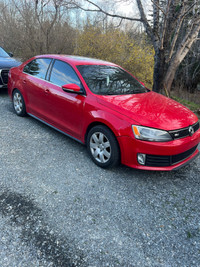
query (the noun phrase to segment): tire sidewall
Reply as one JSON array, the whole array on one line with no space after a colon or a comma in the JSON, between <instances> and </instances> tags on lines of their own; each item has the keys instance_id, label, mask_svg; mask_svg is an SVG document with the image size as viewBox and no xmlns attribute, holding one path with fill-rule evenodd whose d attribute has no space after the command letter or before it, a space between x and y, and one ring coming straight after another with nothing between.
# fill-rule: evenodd
<instances>
[{"instance_id":1,"label":"tire sidewall","mask_svg":"<svg viewBox=\"0 0 200 267\"><path fill-rule=\"evenodd\" d=\"M25 117L27 113L26 112L26 108L24 99L22 93L17 89L16 88L13 92L12 97L12 101L14 110L17 115L23 117L24 115ZM14 96L16 93L20 94L22 102L22 110L19 112L16 111L14 104Z\"/></svg>"}]
</instances>

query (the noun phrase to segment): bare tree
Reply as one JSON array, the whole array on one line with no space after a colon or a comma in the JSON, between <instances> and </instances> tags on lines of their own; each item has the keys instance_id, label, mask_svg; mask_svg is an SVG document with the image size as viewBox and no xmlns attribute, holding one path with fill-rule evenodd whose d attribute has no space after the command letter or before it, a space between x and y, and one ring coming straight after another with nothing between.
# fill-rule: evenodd
<instances>
[{"instance_id":1,"label":"bare tree","mask_svg":"<svg viewBox=\"0 0 200 267\"><path fill-rule=\"evenodd\" d=\"M177 68L190 50L193 44L197 39L200 28L200 0L151 0L153 13L152 16L152 20L149 20L149 14L146 14L143 4L141 0L136 0L139 13L139 17L133 16L134 17L125 16L107 11L94 0L87 0L83 1L75 0L64 0L61 2L71 8L79 8L86 11L95 12L101 12L110 17L117 18L121 21L126 20L140 22L142 23L154 47L155 52L154 69L154 81L153 90L159 92L163 87L167 94L170 92ZM85 7L85 3L91 4L89 8ZM187 30L183 36L183 27Z\"/></svg>"},{"instance_id":2,"label":"bare tree","mask_svg":"<svg viewBox=\"0 0 200 267\"><path fill-rule=\"evenodd\" d=\"M0 17L1 21L0 25L1 35L0 40L2 45L9 51L13 51L18 56L25 59L37 54L50 53L72 53L74 49L75 29L70 26L70 20L66 8L62 6L60 0L32 0L34 1L26 0L0 0Z\"/></svg>"},{"instance_id":3,"label":"bare tree","mask_svg":"<svg viewBox=\"0 0 200 267\"><path fill-rule=\"evenodd\" d=\"M31 1L23 0L12 0L12 3L16 9L18 13L20 18L24 24L25 33L24 38L27 39L29 48L33 52L39 51L39 53L44 53L44 51L49 51L50 47L50 35L53 28L57 21L60 9L59 1L55 0L35 0Z\"/></svg>"}]
</instances>

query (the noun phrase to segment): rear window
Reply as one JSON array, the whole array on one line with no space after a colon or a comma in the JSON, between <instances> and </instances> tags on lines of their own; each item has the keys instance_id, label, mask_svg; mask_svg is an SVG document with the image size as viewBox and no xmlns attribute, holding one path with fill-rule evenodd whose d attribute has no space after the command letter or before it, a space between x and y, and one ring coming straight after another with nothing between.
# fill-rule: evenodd
<instances>
[{"instance_id":1,"label":"rear window","mask_svg":"<svg viewBox=\"0 0 200 267\"><path fill-rule=\"evenodd\" d=\"M24 72L33 76L35 76L42 79L45 79L47 71L49 67L49 65L52 59L46 58L38 58L40 59L35 59L27 64L24 68Z\"/></svg>"}]
</instances>

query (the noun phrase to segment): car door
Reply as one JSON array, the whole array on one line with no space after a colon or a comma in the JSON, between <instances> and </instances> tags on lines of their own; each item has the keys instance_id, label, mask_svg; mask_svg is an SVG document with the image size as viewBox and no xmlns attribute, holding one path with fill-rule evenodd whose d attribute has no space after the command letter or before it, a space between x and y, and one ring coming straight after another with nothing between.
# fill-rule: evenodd
<instances>
[{"instance_id":1,"label":"car door","mask_svg":"<svg viewBox=\"0 0 200 267\"><path fill-rule=\"evenodd\" d=\"M60 60L55 60L55 61L52 67L49 79L50 84L49 89L48 96L50 103L48 111L50 116L51 120L50 124L70 135L78 139L80 138L83 124L84 120L84 110L85 96L83 87L80 80L77 75L73 68L67 63ZM67 92L62 89L62 85L71 84L73 83L78 85L82 90L82 94Z\"/></svg>"},{"instance_id":2,"label":"car door","mask_svg":"<svg viewBox=\"0 0 200 267\"><path fill-rule=\"evenodd\" d=\"M22 81L25 94L26 94L27 102L26 104L30 113L35 116L46 121L47 119L48 121L48 114L47 110L49 109L49 105L47 96L49 91L49 83L45 80L49 66L52 60L53 59L47 58L37 58L27 64L24 68L23 73L23 77Z\"/></svg>"}]
</instances>

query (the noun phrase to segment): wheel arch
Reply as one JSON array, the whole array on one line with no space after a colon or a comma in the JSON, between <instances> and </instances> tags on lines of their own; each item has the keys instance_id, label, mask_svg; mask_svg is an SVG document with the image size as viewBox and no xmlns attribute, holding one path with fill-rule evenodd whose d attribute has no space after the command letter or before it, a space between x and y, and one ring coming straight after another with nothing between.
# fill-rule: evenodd
<instances>
[{"instance_id":1,"label":"wheel arch","mask_svg":"<svg viewBox=\"0 0 200 267\"><path fill-rule=\"evenodd\" d=\"M18 87L14 87L12 91L11 92L11 96L13 99L13 95L16 90L20 92L22 95L25 102L25 99L24 94L22 89L21 91Z\"/></svg>"},{"instance_id":2,"label":"wheel arch","mask_svg":"<svg viewBox=\"0 0 200 267\"><path fill-rule=\"evenodd\" d=\"M116 136L114 132L111 127L109 127L106 123L99 121L95 121L91 123L87 126L87 127L84 138L85 145L86 143L87 137L89 132L93 127L101 125L101 126L105 126L106 127Z\"/></svg>"},{"instance_id":3,"label":"wheel arch","mask_svg":"<svg viewBox=\"0 0 200 267\"><path fill-rule=\"evenodd\" d=\"M26 106L26 110L27 108L28 102L27 97L23 89L20 88L15 86L12 90L10 95L11 97L11 99L13 99L13 95L16 90L18 90L22 95Z\"/></svg>"},{"instance_id":4,"label":"wheel arch","mask_svg":"<svg viewBox=\"0 0 200 267\"><path fill-rule=\"evenodd\" d=\"M11 95L13 99L13 95L16 90L20 91L22 93L19 89L15 87L14 89L13 87L13 91L12 89L11 94Z\"/></svg>"},{"instance_id":5,"label":"wheel arch","mask_svg":"<svg viewBox=\"0 0 200 267\"><path fill-rule=\"evenodd\" d=\"M109 126L105 123L100 121L95 121L91 123L90 123L87 128L84 138L84 142L86 146L87 144L87 137L89 132L93 127L98 126L104 126L106 127L111 131L117 142L120 154L120 159L121 157L121 150L120 145L118 141L116 131L115 131L111 128L114 128Z\"/></svg>"},{"instance_id":6,"label":"wheel arch","mask_svg":"<svg viewBox=\"0 0 200 267\"><path fill-rule=\"evenodd\" d=\"M27 115L26 103L25 102L23 93L17 88L14 88L11 93L11 95L13 107L15 111L16 114L17 112L17 115L23 117ZM16 109L14 100L14 96L15 92L21 95L21 111L18 110L18 112Z\"/></svg>"},{"instance_id":7,"label":"wheel arch","mask_svg":"<svg viewBox=\"0 0 200 267\"><path fill-rule=\"evenodd\" d=\"M111 166L112 167L118 165L120 162L121 164L121 149L120 144L117 137L111 127L110 127L105 123L98 121L94 121L96 122L92 122L88 127L85 136L85 143L88 150L88 134L90 134L90 130L94 128L94 127L103 126L104 128L104 132L106 129L108 134L108 131L112 137L116 141L114 141L116 146L118 147L114 148L113 146L115 153L114 152L115 158L115 163L104 167L99 165L101 167L106 168ZM117 155L119 156L116 157L116 155ZM102 129L103 131L103 128L101 128ZM95 163L98 165L96 162ZM113 144L114 146L114 143Z\"/></svg>"}]
</instances>

